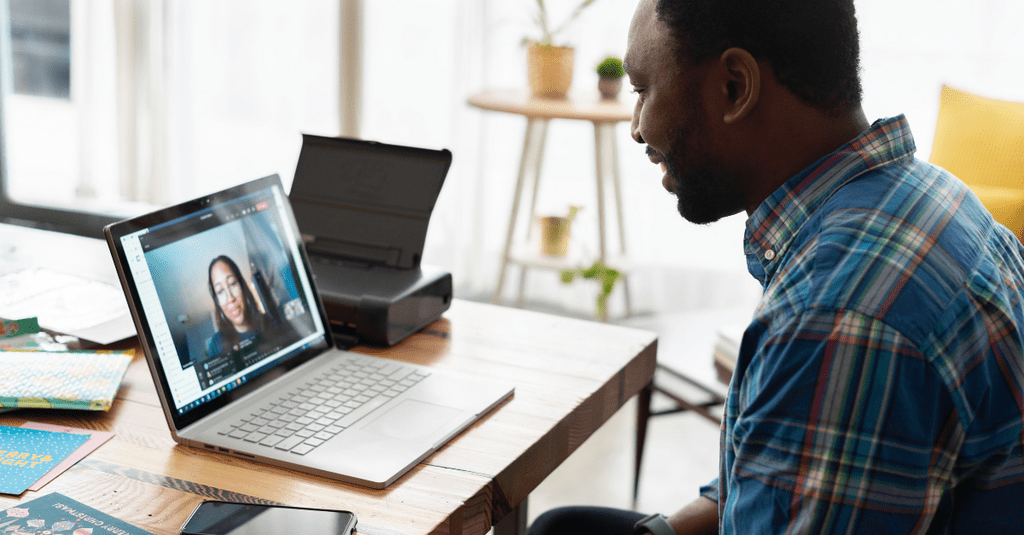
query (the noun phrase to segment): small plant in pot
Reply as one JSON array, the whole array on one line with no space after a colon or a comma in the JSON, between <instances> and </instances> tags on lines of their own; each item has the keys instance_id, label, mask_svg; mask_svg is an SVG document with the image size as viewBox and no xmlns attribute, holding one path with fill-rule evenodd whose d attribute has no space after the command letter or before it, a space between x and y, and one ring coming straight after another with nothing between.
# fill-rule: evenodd
<instances>
[{"instance_id":1,"label":"small plant in pot","mask_svg":"<svg viewBox=\"0 0 1024 535\"><path fill-rule=\"evenodd\" d=\"M538 40L523 39L527 47L527 57L528 79L531 93L536 96L555 98L565 98L572 81L574 54L574 49L567 46L559 46L554 43L559 35L596 0L583 0L560 26L552 27L544 0L536 0L537 10L534 18L541 35Z\"/></svg>"},{"instance_id":2,"label":"small plant in pot","mask_svg":"<svg viewBox=\"0 0 1024 535\"><path fill-rule=\"evenodd\" d=\"M598 87L599 91L603 99L616 99L622 87L622 79L625 74L622 64L622 60L619 57L609 56L599 63L596 69L598 76L599 74Z\"/></svg>"}]
</instances>

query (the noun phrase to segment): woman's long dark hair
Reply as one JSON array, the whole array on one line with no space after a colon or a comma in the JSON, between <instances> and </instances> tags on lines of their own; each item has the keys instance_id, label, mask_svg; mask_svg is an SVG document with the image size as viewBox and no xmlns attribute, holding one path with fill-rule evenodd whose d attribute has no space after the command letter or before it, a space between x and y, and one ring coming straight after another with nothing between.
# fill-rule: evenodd
<instances>
[{"instance_id":1,"label":"woman's long dark hair","mask_svg":"<svg viewBox=\"0 0 1024 535\"><path fill-rule=\"evenodd\" d=\"M245 307L245 321L258 332L263 331L265 324L264 314L259 311L254 298L245 279L242 275L239 268L235 262L227 256L222 255L213 259L208 268L208 287L215 306L217 329L221 334L222 340L222 347L228 347L238 344L241 339L235 327L225 315L217 298L212 279L212 267L219 262L227 265L239 283L241 288Z\"/></svg>"}]
</instances>

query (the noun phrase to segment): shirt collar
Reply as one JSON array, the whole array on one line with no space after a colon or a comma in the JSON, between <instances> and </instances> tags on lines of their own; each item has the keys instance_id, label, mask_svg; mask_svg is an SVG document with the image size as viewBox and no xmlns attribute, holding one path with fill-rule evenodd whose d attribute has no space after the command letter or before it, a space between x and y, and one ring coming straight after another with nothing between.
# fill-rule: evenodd
<instances>
[{"instance_id":1,"label":"shirt collar","mask_svg":"<svg viewBox=\"0 0 1024 535\"><path fill-rule=\"evenodd\" d=\"M879 120L859 136L833 153L824 157L790 179L764 201L748 219L746 225L744 250L750 273L764 285L777 268L780 260L797 234L813 213L841 187L864 172L913 156L916 147L905 115Z\"/></svg>"}]
</instances>

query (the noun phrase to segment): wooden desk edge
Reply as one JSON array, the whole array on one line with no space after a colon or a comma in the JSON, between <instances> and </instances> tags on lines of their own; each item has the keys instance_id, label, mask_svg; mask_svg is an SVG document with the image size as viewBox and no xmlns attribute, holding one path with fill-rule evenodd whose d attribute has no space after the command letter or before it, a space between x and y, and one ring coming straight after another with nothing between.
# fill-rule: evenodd
<instances>
[{"instance_id":1,"label":"wooden desk edge","mask_svg":"<svg viewBox=\"0 0 1024 535\"><path fill-rule=\"evenodd\" d=\"M553 428L538 443L494 478L492 482L472 499L463 504L461 518L450 517L447 531L435 531L436 534L449 533L485 533L524 502L535 488L634 396L638 395L643 388L652 383L657 361L657 337L652 333L652 340L622 370L576 407L568 417ZM522 466L535 466L535 470L524 470Z\"/></svg>"}]
</instances>

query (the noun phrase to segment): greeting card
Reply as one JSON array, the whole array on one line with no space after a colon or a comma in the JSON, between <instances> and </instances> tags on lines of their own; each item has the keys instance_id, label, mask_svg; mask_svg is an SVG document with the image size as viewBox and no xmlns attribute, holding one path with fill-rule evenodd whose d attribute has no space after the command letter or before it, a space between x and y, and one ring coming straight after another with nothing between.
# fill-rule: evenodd
<instances>
[{"instance_id":1,"label":"greeting card","mask_svg":"<svg viewBox=\"0 0 1024 535\"><path fill-rule=\"evenodd\" d=\"M53 493L30 501L24 502L0 512L0 532L13 535L50 533L56 535L151 535L150 533L96 510L59 493Z\"/></svg>"},{"instance_id":2,"label":"greeting card","mask_svg":"<svg viewBox=\"0 0 1024 535\"><path fill-rule=\"evenodd\" d=\"M0 426L0 493L9 494L20 494L57 465L86 441L90 436L82 434L61 433L31 429Z\"/></svg>"}]
</instances>

